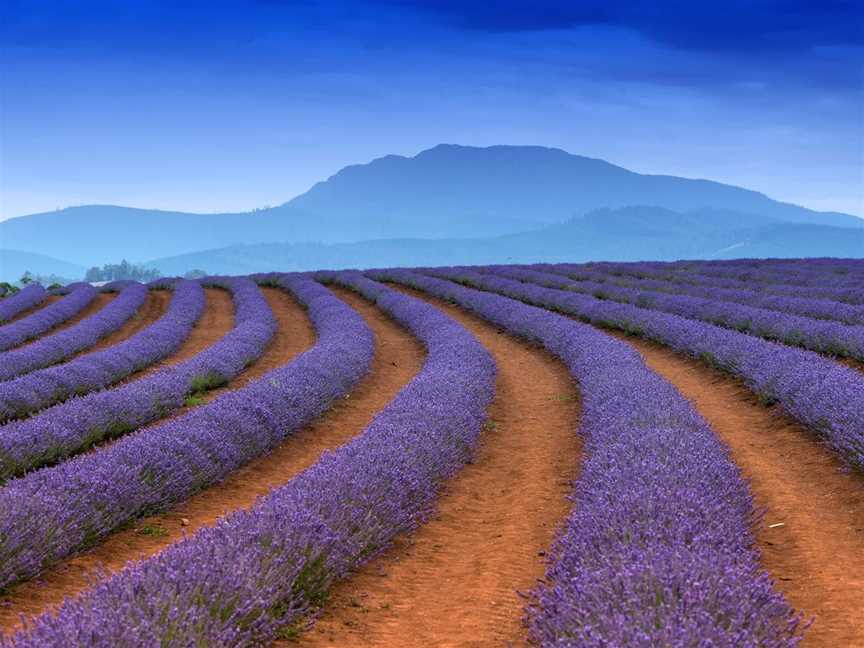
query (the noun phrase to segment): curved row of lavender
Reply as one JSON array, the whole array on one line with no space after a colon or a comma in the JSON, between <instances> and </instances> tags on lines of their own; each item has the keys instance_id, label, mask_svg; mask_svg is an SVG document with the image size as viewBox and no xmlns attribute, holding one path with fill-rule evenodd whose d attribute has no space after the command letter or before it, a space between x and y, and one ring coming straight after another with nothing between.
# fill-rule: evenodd
<instances>
[{"instance_id":1,"label":"curved row of lavender","mask_svg":"<svg viewBox=\"0 0 864 648\"><path fill-rule=\"evenodd\" d=\"M3 298L0 302L0 324L9 320L21 313L40 304L49 295L41 284L34 283L26 286L14 295Z\"/></svg>"},{"instance_id":2,"label":"curved row of lavender","mask_svg":"<svg viewBox=\"0 0 864 648\"><path fill-rule=\"evenodd\" d=\"M0 588L35 575L49 565L89 545L136 517L167 507L220 480L236 468L268 452L328 408L334 400L343 396L367 371L373 354L372 334L359 315L343 303L309 286L312 281L285 279L284 284L307 308L320 338L312 348L285 365L267 373L263 377L161 425L131 434L104 448L8 482L0 491Z\"/></svg>"},{"instance_id":3,"label":"curved row of lavender","mask_svg":"<svg viewBox=\"0 0 864 648\"><path fill-rule=\"evenodd\" d=\"M135 315L147 299L148 291L144 284L132 283L121 288L117 297L97 312L64 330L41 338L22 348L0 352L0 381L8 380L28 372L55 364L92 346L108 335L116 331Z\"/></svg>"},{"instance_id":4,"label":"curved row of lavender","mask_svg":"<svg viewBox=\"0 0 864 648\"><path fill-rule=\"evenodd\" d=\"M819 319L839 321L848 324L864 324L864 305L844 303L827 299L768 294L752 289L712 287L701 285L693 285L673 281L605 274L599 271L579 271L576 277L565 267L553 264L537 264L519 267L564 275L576 281L587 281L612 284L619 287L682 295L687 295L715 300L733 302L764 309L772 310Z\"/></svg>"},{"instance_id":5,"label":"curved row of lavender","mask_svg":"<svg viewBox=\"0 0 864 648\"><path fill-rule=\"evenodd\" d=\"M42 466L58 462L105 440L121 436L181 408L188 397L226 383L241 372L264 352L276 331L277 323L267 302L256 285L247 279L222 279L213 283L231 292L235 310L234 327L218 341L186 361L166 367L152 374L116 388L75 397L26 419L10 422L0 427L0 482ZM203 295L198 287L200 300L203 305Z\"/></svg>"},{"instance_id":6,"label":"curved row of lavender","mask_svg":"<svg viewBox=\"0 0 864 648\"><path fill-rule=\"evenodd\" d=\"M43 334L73 317L90 304L100 291L89 284L82 283L77 285L64 297L17 321L0 326L0 351L5 351Z\"/></svg>"},{"instance_id":7,"label":"curved row of lavender","mask_svg":"<svg viewBox=\"0 0 864 648\"><path fill-rule=\"evenodd\" d=\"M695 286L752 290L763 294L795 297L824 299L858 305L864 304L864 288L852 286L838 286L822 284L805 286L776 283L755 283L734 279L713 277L692 273L671 274L666 271L660 271L646 266L646 263L593 263L588 266L581 264L557 264L568 269L568 273L577 278L585 271L594 272L598 269L609 275L661 280Z\"/></svg>"},{"instance_id":8,"label":"curved row of lavender","mask_svg":"<svg viewBox=\"0 0 864 648\"><path fill-rule=\"evenodd\" d=\"M696 275L711 279L725 279L754 284L781 284L789 286L817 287L829 282L848 288L864 287L864 268L853 259L822 259L823 263L817 263L818 259L789 259L784 263L751 263L746 260L726 261L695 260L667 262L657 261L646 261L635 263L629 271L641 271L650 270L686 280L688 276ZM623 270L626 263L612 261L591 263L596 267L604 267L614 270Z\"/></svg>"},{"instance_id":9,"label":"curved row of lavender","mask_svg":"<svg viewBox=\"0 0 864 648\"><path fill-rule=\"evenodd\" d=\"M861 373L810 351L791 347L682 317L609 301L567 291L546 288L497 276L464 270L432 269L434 274L513 297L535 305L570 314L597 325L620 329L630 334L641 336L703 361L740 378L766 404L777 403L792 417L814 432L844 461L857 469L864 470L864 382Z\"/></svg>"},{"instance_id":10,"label":"curved row of lavender","mask_svg":"<svg viewBox=\"0 0 864 648\"><path fill-rule=\"evenodd\" d=\"M172 354L188 337L203 312L205 301L203 289L197 281L183 280L175 284L174 294L167 310L157 321L117 345L70 360L64 363L37 370L0 384L0 422L25 416L76 395L82 395L108 386Z\"/></svg>"},{"instance_id":11,"label":"curved row of lavender","mask_svg":"<svg viewBox=\"0 0 864 648\"><path fill-rule=\"evenodd\" d=\"M741 281L763 283L780 283L803 286L821 286L827 281L832 281L840 285L851 287L864 287L864 268L853 259L823 259L821 264L818 259L808 259L806 263L801 259L791 260L770 264L766 260L751 262L746 260L726 261L680 261L668 263L656 263L656 267L679 273L689 273L694 272L711 277L735 279Z\"/></svg>"},{"instance_id":12,"label":"curved row of lavender","mask_svg":"<svg viewBox=\"0 0 864 648\"><path fill-rule=\"evenodd\" d=\"M534 283L547 287L588 294L598 298L629 304L707 322L738 331L827 354L842 356L864 361L864 326L822 320L707 298L650 291L589 281L575 282L559 275L515 266L502 266L493 268L496 275Z\"/></svg>"},{"instance_id":13,"label":"curved row of lavender","mask_svg":"<svg viewBox=\"0 0 864 648\"><path fill-rule=\"evenodd\" d=\"M469 460L494 390L495 363L473 336L435 308L367 280L355 272L321 277L357 289L413 332L428 348L428 357L420 373L375 418L360 436L323 457L312 467L258 501L253 508L232 514L146 561L134 564L78 599L64 604L56 617L42 616L30 631L0 642L8 647L88 645L260 646L275 638L279 626L290 627L322 600L331 583L384 549L397 534L410 531L431 514L439 485ZM346 345L364 340L371 355L372 341L323 288L297 278L295 288L303 300L331 310ZM274 404L274 408L308 407L304 401ZM344 373L320 377L337 383ZM335 366L345 367L338 357Z\"/></svg>"},{"instance_id":14,"label":"curved row of lavender","mask_svg":"<svg viewBox=\"0 0 864 648\"><path fill-rule=\"evenodd\" d=\"M724 445L673 386L649 370L631 347L574 320L500 296L469 289L447 281L396 270L371 273L373 277L396 281L451 301L511 333L543 347L563 361L581 390L582 406L580 433L585 440L585 458L571 498L576 503L555 545L545 584L538 589L528 615L532 639L542 646L673 646L698 645L787 647L797 644L797 617L761 568L750 529L755 517L748 489Z\"/></svg>"}]
</instances>

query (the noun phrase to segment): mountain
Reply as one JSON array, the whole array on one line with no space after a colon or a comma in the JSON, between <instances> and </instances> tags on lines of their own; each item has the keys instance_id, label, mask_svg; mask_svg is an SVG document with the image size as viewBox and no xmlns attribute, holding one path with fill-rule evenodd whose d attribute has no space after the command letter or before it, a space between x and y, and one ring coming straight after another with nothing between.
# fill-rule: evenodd
<instances>
[{"instance_id":1,"label":"mountain","mask_svg":"<svg viewBox=\"0 0 864 648\"><path fill-rule=\"evenodd\" d=\"M342 213L365 222L383 218L390 222L488 217L509 222L556 223L601 207L617 208L632 205L651 205L681 211L712 207L787 221L840 226L864 226L864 220L849 215L816 212L770 199L761 193L715 182L636 173L601 160L571 154L559 149L534 146L494 146L483 148L442 144L410 158L392 155L361 165L349 166L290 202L290 206L309 213Z\"/></svg>"},{"instance_id":2,"label":"mountain","mask_svg":"<svg viewBox=\"0 0 864 648\"><path fill-rule=\"evenodd\" d=\"M149 264L168 274L181 274L193 268L203 268L212 273L241 274L278 270L299 271L327 268L348 268L505 263L608 260L627 261L647 259L670 260L693 258L779 257L792 256L834 256L864 258L864 229L789 223L722 210L705 209L680 212L654 207L628 207L615 210L601 209L563 223L517 234L473 239L383 239L343 244L297 243L273 243L233 246L154 260Z\"/></svg>"},{"instance_id":3,"label":"mountain","mask_svg":"<svg viewBox=\"0 0 864 648\"><path fill-rule=\"evenodd\" d=\"M0 249L0 281L17 281L26 271L45 276L52 275L69 279L78 279L83 278L86 269L82 266L44 255L16 250Z\"/></svg>"},{"instance_id":4,"label":"mountain","mask_svg":"<svg viewBox=\"0 0 864 648\"><path fill-rule=\"evenodd\" d=\"M831 257L864 258L864 231L845 228L795 224L782 224L743 232L742 240L738 243L717 251L712 258L727 259L747 257L752 258L805 257Z\"/></svg>"},{"instance_id":5,"label":"mountain","mask_svg":"<svg viewBox=\"0 0 864 648\"><path fill-rule=\"evenodd\" d=\"M316 242L330 245L364 240L404 238L447 239L486 238L522 232L580 217L599 208L619 208L631 205L649 205L679 212L708 209L738 214L736 225L759 227L768 219L793 223L864 228L864 220L850 215L814 211L773 200L757 192L715 182L636 173L600 160L574 155L558 149L530 146L495 146L484 148L440 144L413 157L385 156L366 164L349 166L282 206L248 212L205 215L110 206L83 206L0 221L0 242L7 247L59 257L84 265L95 265L126 258L135 262L239 244Z\"/></svg>"},{"instance_id":6,"label":"mountain","mask_svg":"<svg viewBox=\"0 0 864 648\"><path fill-rule=\"evenodd\" d=\"M216 214L208 215L97 205L70 208L0 221L0 241L18 248L58 256L89 267L126 259L137 261L157 256L180 254L194 250L240 243L273 240L274 234L285 240L292 240L291 219L287 214L281 230L274 227L272 216L260 211L243 214ZM309 217L297 215L298 220Z\"/></svg>"}]
</instances>

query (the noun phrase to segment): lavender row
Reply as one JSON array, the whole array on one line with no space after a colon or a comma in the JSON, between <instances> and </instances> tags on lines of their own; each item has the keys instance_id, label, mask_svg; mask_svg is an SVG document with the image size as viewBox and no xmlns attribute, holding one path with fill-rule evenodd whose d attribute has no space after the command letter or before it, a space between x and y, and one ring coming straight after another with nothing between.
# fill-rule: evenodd
<instances>
[{"instance_id":1,"label":"lavender row","mask_svg":"<svg viewBox=\"0 0 864 648\"><path fill-rule=\"evenodd\" d=\"M286 281L287 285L308 308L319 337L315 346L288 364L267 373L261 378L163 424L124 437L109 446L8 482L0 491L0 588L35 575L47 566L91 544L136 517L165 508L222 479L234 469L269 451L325 410L355 384L367 370L374 350L371 334L361 318L349 307L310 286L310 281Z\"/></svg>"},{"instance_id":2,"label":"lavender row","mask_svg":"<svg viewBox=\"0 0 864 648\"><path fill-rule=\"evenodd\" d=\"M26 286L14 295L4 298L0 302L0 324L9 320L21 313L40 304L47 297L48 293L42 285L35 283Z\"/></svg>"},{"instance_id":3,"label":"lavender row","mask_svg":"<svg viewBox=\"0 0 864 648\"><path fill-rule=\"evenodd\" d=\"M4 351L28 341L48 331L73 317L90 304L98 293L97 289L88 284L82 283L76 285L65 297L40 309L32 314L14 322L0 326L0 351Z\"/></svg>"},{"instance_id":4,"label":"lavender row","mask_svg":"<svg viewBox=\"0 0 864 648\"><path fill-rule=\"evenodd\" d=\"M434 269L434 274L507 295L543 307L574 315L593 324L614 328L655 341L703 361L742 379L765 404L777 403L792 417L814 432L844 461L859 469L864 469L864 419L860 414L864 409L864 379L860 373L810 351L791 347L682 317L595 298L567 291L556 290L491 275L462 270Z\"/></svg>"},{"instance_id":5,"label":"lavender row","mask_svg":"<svg viewBox=\"0 0 864 648\"><path fill-rule=\"evenodd\" d=\"M147 297L148 291L146 287L136 282L120 288L118 296L95 314L60 332L43 337L24 347L0 353L0 381L4 381L34 370L55 364L93 345L106 336L116 331L132 317L141 308Z\"/></svg>"},{"instance_id":6,"label":"lavender row","mask_svg":"<svg viewBox=\"0 0 864 648\"><path fill-rule=\"evenodd\" d=\"M789 260L784 263L748 263L740 261L730 263L706 261L682 261L670 263L665 267L674 272L683 273L695 272L707 276L733 279L746 282L771 283L805 286L819 286L831 281L845 286L864 286L864 277L860 264L849 263L854 260L836 260L832 263L816 263L814 259L804 263L800 260Z\"/></svg>"},{"instance_id":7,"label":"lavender row","mask_svg":"<svg viewBox=\"0 0 864 648\"><path fill-rule=\"evenodd\" d=\"M64 363L40 369L0 384L0 422L25 416L76 395L83 395L106 387L174 353L187 338L204 310L204 293L198 282L184 280L176 285L172 299L165 314L152 324L124 341L106 349L75 358Z\"/></svg>"},{"instance_id":8,"label":"lavender row","mask_svg":"<svg viewBox=\"0 0 864 648\"><path fill-rule=\"evenodd\" d=\"M372 276L403 283L451 301L511 333L543 347L563 361L581 390L582 412L580 432L585 440L585 458L571 498L576 503L554 547L545 583L536 590L528 614L532 640L542 646L641 646L726 645L793 646L798 642L797 617L761 568L750 529L755 517L748 489L724 445L673 386L649 370L629 346L571 319L503 297L404 271L379 271Z\"/></svg>"},{"instance_id":9,"label":"lavender row","mask_svg":"<svg viewBox=\"0 0 864 648\"><path fill-rule=\"evenodd\" d=\"M630 277L658 280L705 287L753 290L763 294L794 297L823 299L858 305L864 304L864 287L836 286L831 282L827 281L817 286L800 286L796 285L755 283L732 279L712 277L691 273L671 274L667 272L654 270L646 263L593 263L589 265L557 264L557 268L563 269L567 274L577 279L584 277L590 280L599 271L613 276Z\"/></svg>"},{"instance_id":10,"label":"lavender row","mask_svg":"<svg viewBox=\"0 0 864 648\"><path fill-rule=\"evenodd\" d=\"M181 408L189 397L228 382L261 356L274 335L277 323L268 304L255 284L247 279L225 279L215 283L231 292L235 310L235 324L231 331L214 344L187 360L116 388L73 398L26 419L10 422L0 428L0 482L35 468L60 461L105 440L123 435ZM197 286L196 298L203 304L203 295Z\"/></svg>"},{"instance_id":11,"label":"lavender row","mask_svg":"<svg viewBox=\"0 0 864 648\"><path fill-rule=\"evenodd\" d=\"M8 639L4 646L128 645L129 627L135 627L135 646L163 645L260 646L275 638L278 628L291 627L321 600L332 582L385 548L396 534L411 531L431 513L439 485L470 458L494 389L494 364L486 351L468 332L433 307L352 274L326 275L363 293L410 330L427 346L428 356L422 370L355 440L323 456L314 466L258 501L252 509L233 514L148 560L133 565L75 601L66 602L55 619L47 615L37 620L31 632ZM336 323L349 345L359 334L346 320ZM334 297L318 296L318 302L335 311ZM311 295L326 289L304 283L302 290ZM364 338L371 354L371 338Z\"/></svg>"},{"instance_id":12,"label":"lavender row","mask_svg":"<svg viewBox=\"0 0 864 648\"><path fill-rule=\"evenodd\" d=\"M663 273L672 278L677 277L685 278L694 275L719 280L731 280L751 284L769 285L774 284L802 287L817 287L830 283L849 288L864 286L864 278L859 269L853 266L832 264L827 265L811 263L809 259L806 264L793 262L782 265L728 263L719 263L707 261L649 262L640 262L636 264L613 262L603 262L590 265L619 269L623 266L636 265L641 268Z\"/></svg>"},{"instance_id":13,"label":"lavender row","mask_svg":"<svg viewBox=\"0 0 864 648\"><path fill-rule=\"evenodd\" d=\"M518 266L523 268L563 275L575 280L610 284L620 287L691 296L743 304L754 307L819 319L839 321L848 324L859 325L864 323L864 305L842 303L834 300L769 294L752 289L732 288L694 284L686 284L674 281L603 274L599 271L580 271L575 279L565 266L538 264L533 266Z\"/></svg>"},{"instance_id":14,"label":"lavender row","mask_svg":"<svg viewBox=\"0 0 864 648\"><path fill-rule=\"evenodd\" d=\"M514 266L502 266L493 268L495 274L554 288L588 294L598 298L629 304L703 321L739 331L824 353L864 360L864 326L856 326L804 317L740 304L687 295L669 294L589 281L574 282L555 274Z\"/></svg>"}]
</instances>

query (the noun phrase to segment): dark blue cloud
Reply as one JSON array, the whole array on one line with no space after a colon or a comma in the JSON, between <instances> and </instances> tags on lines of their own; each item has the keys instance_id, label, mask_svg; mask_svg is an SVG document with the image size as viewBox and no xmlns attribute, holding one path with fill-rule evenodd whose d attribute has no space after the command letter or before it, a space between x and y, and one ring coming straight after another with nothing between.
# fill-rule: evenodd
<instances>
[{"instance_id":1,"label":"dark blue cloud","mask_svg":"<svg viewBox=\"0 0 864 648\"><path fill-rule=\"evenodd\" d=\"M380 16L403 12L418 13L436 23L458 29L491 32L528 32L600 25L631 29L651 39L676 48L715 51L735 51L750 50L786 52L822 46L864 45L864 4L859 0L661 0L637 2L630 0L497 0L493 2L446 0L259 0L250 3L237 0L93 0L71 3L58 0L7 0L2 11L0 34L6 43L50 45L54 42L120 42L146 34L158 43L220 31L241 40L256 29L271 27L274 22L329 22L336 25L364 17L373 25Z\"/></svg>"},{"instance_id":2,"label":"dark blue cloud","mask_svg":"<svg viewBox=\"0 0 864 648\"><path fill-rule=\"evenodd\" d=\"M410 6L430 12L453 24L466 28L494 32L564 29L587 25L608 25L632 29L650 38L679 48L714 50L737 50L746 49L787 51L822 46L864 44L864 4L857 0L727 0L723 2L696 0L671 0L655 2L634 2L626 0L587 0L578 2L505 0L487 3L450 0L394 0L397 4Z\"/></svg>"}]
</instances>

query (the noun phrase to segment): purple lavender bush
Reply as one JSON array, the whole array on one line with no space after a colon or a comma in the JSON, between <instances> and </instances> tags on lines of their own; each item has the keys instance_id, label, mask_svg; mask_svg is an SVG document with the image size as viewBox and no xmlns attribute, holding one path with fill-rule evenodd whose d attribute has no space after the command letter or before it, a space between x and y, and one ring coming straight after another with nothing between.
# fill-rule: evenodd
<instances>
[{"instance_id":1,"label":"purple lavender bush","mask_svg":"<svg viewBox=\"0 0 864 648\"><path fill-rule=\"evenodd\" d=\"M852 287L864 287L864 276L861 272L861 266L852 259L821 259L791 259L772 263L763 260L703 261L677 261L656 266L675 274L686 274L696 272L704 276L753 283L777 283L801 286L821 286L828 280L837 285Z\"/></svg>"},{"instance_id":2,"label":"purple lavender bush","mask_svg":"<svg viewBox=\"0 0 864 648\"><path fill-rule=\"evenodd\" d=\"M319 337L315 345L292 361L237 390L231 391L166 423L125 436L109 446L8 482L0 491L0 588L33 576L51 564L90 545L128 521L180 501L219 480L238 467L266 453L331 406L333 401L343 396L367 372L373 353L372 334L360 316L322 287L309 280L287 278L282 282L308 310Z\"/></svg>"},{"instance_id":3,"label":"purple lavender bush","mask_svg":"<svg viewBox=\"0 0 864 648\"><path fill-rule=\"evenodd\" d=\"M670 293L744 304L749 306L820 319L838 321L848 324L859 325L864 324L864 305L844 303L832 300L801 296L769 294L761 291L757 287L745 288L732 288L646 278L641 278L607 274L597 271L586 272L579 271L577 280L611 284L619 287L666 293ZM559 274L573 278L564 266L538 264L533 266L514 266L519 268Z\"/></svg>"},{"instance_id":4,"label":"purple lavender bush","mask_svg":"<svg viewBox=\"0 0 864 648\"><path fill-rule=\"evenodd\" d=\"M746 281L738 279L715 277L691 273L671 273L653 268L657 264L641 263L593 263L589 265L555 264L553 271L562 271L570 276L578 279L583 277L590 280L598 269L613 276L651 279L704 287L754 290L762 294L833 300L844 303L860 305L864 303L864 287L853 285L835 285L828 280L816 285L800 285L794 284Z\"/></svg>"},{"instance_id":5,"label":"purple lavender bush","mask_svg":"<svg viewBox=\"0 0 864 648\"><path fill-rule=\"evenodd\" d=\"M536 589L527 617L532 640L541 646L794 646L799 642L798 618L759 565L759 556L750 530L755 518L749 490L724 445L673 386L648 369L633 349L593 328L565 317L506 298L404 271L371 272L374 277L402 283L455 303L511 333L547 349L563 361L580 387L585 458L572 497L575 505L554 547L545 582Z\"/></svg>"},{"instance_id":6,"label":"purple lavender bush","mask_svg":"<svg viewBox=\"0 0 864 648\"><path fill-rule=\"evenodd\" d=\"M43 334L73 317L91 303L98 293L98 289L83 283L75 285L65 297L17 321L0 326L0 351L4 351L19 345Z\"/></svg>"},{"instance_id":7,"label":"purple lavender bush","mask_svg":"<svg viewBox=\"0 0 864 648\"><path fill-rule=\"evenodd\" d=\"M0 421L6 421L27 415L76 395L82 395L108 386L174 353L187 338L203 312L205 301L203 290L197 282L184 280L176 285L172 299L166 312L154 323L122 342L109 348L78 357L64 363L37 370L0 384Z\"/></svg>"},{"instance_id":8,"label":"purple lavender bush","mask_svg":"<svg viewBox=\"0 0 864 648\"><path fill-rule=\"evenodd\" d=\"M67 601L56 616L46 615L36 620L30 630L0 641L2 646L135 645L260 646L275 638L280 627L290 627L322 600L331 583L385 548L396 534L411 531L431 513L439 485L469 459L494 391L494 362L474 337L435 308L374 283L355 273L321 276L349 286L376 301L380 307L413 332L429 349L422 371L376 417L359 437L321 458L314 466L259 500L253 508L232 514L148 560L131 565L78 599ZM343 346L357 348L360 337L369 360L372 350L372 338L343 312L346 307L303 278L291 280L300 299L332 313L333 333L344 337ZM346 366L335 356L335 366ZM330 377L321 372L320 382Z\"/></svg>"},{"instance_id":9,"label":"purple lavender bush","mask_svg":"<svg viewBox=\"0 0 864 648\"><path fill-rule=\"evenodd\" d=\"M223 384L235 377L264 352L274 335L277 324L269 305L254 283L245 279L223 279L212 285L219 285L231 292L235 310L235 324L232 330L214 344L187 360L116 388L75 397L23 420L12 421L0 427L0 482L38 467L58 462L105 440L118 437L165 416L183 406L188 398ZM203 292L196 282L178 284L176 296L180 311L190 316L200 312L204 302ZM180 296L186 287L194 289L189 296L196 301L191 307L182 306L184 301Z\"/></svg>"},{"instance_id":10,"label":"purple lavender bush","mask_svg":"<svg viewBox=\"0 0 864 648\"><path fill-rule=\"evenodd\" d=\"M557 275L520 267L503 266L490 269L497 275L534 283L547 287L567 290L591 295L597 298L635 305L709 323L819 352L864 360L864 326L843 324L839 322L825 321L746 305L687 295L662 293L589 281L573 282Z\"/></svg>"},{"instance_id":11,"label":"purple lavender bush","mask_svg":"<svg viewBox=\"0 0 864 648\"><path fill-rule=\"evenodd\" d=\"M0 381L4 381L34 370L55 364L92 346L103 338L119 329L140 309L147 297L147 287L133 282L121 288L117 297L95 314L60 332L43 337L24 347L0 353Z\"/></svg>"},{"instance_id":12,"label":"purple lavender bush","mask_svg":"<svg viewBox=\"0 0 864 648\"><path fill-rule=\"evenodd\" d=\"M468 270L442 269L431 270L435 275L468 283L473 286L507 295L538 306L570 314L593 324L616 329L652 340L739 377L764 404L778 403L788 414L822 439L843 461L860 470L864 469L864 382L861 373L810 351L791 347L678 316L613 302L571 292L552 289Z\"/></svg>"},{"instance_id":13,"label":"purple lavender bush","mask_svg":"<svg viewBox=\"0 0 864 648\"><path fill-rule=\"evenodd\" d=\"M14 295L0 299L0 324L6 322L24 311L34 307L41 303L46 298L48 294L44 287L37 283L33 283L26 286Z\"/></svg>"}]
</instances>

